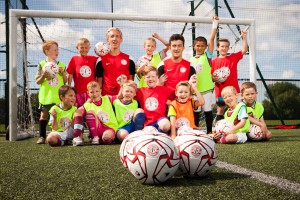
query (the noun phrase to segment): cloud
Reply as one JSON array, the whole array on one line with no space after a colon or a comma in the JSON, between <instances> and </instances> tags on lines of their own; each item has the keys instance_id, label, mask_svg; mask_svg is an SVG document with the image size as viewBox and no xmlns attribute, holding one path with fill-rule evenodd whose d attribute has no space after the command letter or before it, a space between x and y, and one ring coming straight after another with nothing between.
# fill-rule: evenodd
<instances>
[{"instance_id":1,"label":"cloud","mask_svg":"<svg viewBox=\"0 0 300 200\"><path fill-rule=\"evenodd\" d=\"M295 73L294 74L294 70L285 70L287 71L283 71L281 78L286 79L293 78Z\"/></svg>"}]
</instances>

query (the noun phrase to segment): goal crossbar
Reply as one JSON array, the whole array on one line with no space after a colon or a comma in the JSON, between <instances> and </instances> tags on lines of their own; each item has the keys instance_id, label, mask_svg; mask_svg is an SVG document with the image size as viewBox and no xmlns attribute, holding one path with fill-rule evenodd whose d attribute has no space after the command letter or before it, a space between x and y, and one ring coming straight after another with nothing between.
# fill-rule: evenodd
<instances>
[{"instance_id":1,"label":"goal crossbar","mask_svg":"<svg viewBox=\"0 0 300 200\"><path fill-rule=\"evenodd\" d=\"M18 139L17 130L17 110L15 106L17 103L17 60L14 58L17 54L17 26L19 18L59 18L72 19L115 20L140 21L172 22L196 23L200 23L211 24L211 17L185 16L177 16L163 15L159 16L143 15L135 15L114 13L100 12L90 12L56 11L34 10L30 10L10 9L9 30L10 37L9 40L9 89L10 87L9 95L9 99L10 103L9 108L9 135L10 141L14 141ZM222 18L219 19L219 24L223 24L244 25L249 26L249 65L250 81L255 82L256 78L256 48L255 25L255 20L253 19Z\"/></svg>"}]
</instances>

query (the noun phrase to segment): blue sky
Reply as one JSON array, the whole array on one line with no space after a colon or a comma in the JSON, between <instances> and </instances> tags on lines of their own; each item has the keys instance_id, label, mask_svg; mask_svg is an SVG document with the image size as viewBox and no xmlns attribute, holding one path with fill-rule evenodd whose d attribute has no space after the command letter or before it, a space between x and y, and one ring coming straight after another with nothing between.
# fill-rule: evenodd
<instances>
[{"instance_id":1,"label":"blue sky","mask_svg":"<svg viewBox=\"0 0 300 200\"><path fill-rule=\"evenodd\" d=\"M236 18L256 19L256 29L257 63L266 79L299 79L300 75L299 60L300 62L300 39L299 35L300 31L300 2L295 0L279 1L281 0L266 0L262 1L256 0L248 1L232 0L228 2ZM118 1L114 0L114 12L119 13L134 14L165 15L180 15L187 16L190 11L190 3L183 3L184 0L160 0L144 1L134 0ZM97 12L111 12L111 1L97 0L89 0L81 1L71 0L60 1L50 0L39 1L27 0L28 7L31 9L46 10L63 10L74 11ZM104 40L104 34L95 33L92 26L80 31L69 25L69 28L76 38L87 37L94 41L100 40ZM214 15L210 8L214 4L214 0L205 0L201 9L196 10L196 15L209 16ZM219 17L231 18L225 6L223 1L219 1ZM49 20L49 24L43 26L41 29L50 29L51 25L60 24L66 27L63 21L59 21ZM5 28L4 24L0 24L0 41L1 47L4 43L5 36L4 34ZM143 54L143 49L141 48L134 52L127 52L137 59L137 55ZM0 22L4 21L5 17L2 8L0 10ZM131 38L124 39L123 46L130 43ZM223 34L231 34L231 41L234 40L233 34L225 31L224 26ZM5 77L5 72L0 70L0 78ZM61 37L67 40L69 36L62 33ZM192 52L187 49L186 56L188 57ZM67 64L69 57L63 61ZM40 51L40 46L36 46L35 48ZM38 55L36 59L40 61L40 55ZM36 60L32 60L32 64L36 64ZM208 37L208 32L203 34ZM77 51L74 47L71 51ZM1 70L6 67L0 66ZM0 59L4 59L2 55ZM122 30L126 33L127 30ZM198 0L195 5L200 1Z\"/></svg>"}]
</instances>

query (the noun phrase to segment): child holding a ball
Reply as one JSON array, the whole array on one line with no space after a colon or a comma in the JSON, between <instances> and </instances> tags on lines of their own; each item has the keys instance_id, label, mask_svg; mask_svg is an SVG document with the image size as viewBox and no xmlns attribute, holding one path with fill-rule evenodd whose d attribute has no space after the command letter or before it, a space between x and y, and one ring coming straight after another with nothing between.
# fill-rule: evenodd
<instances>
[{"instance_id":1,"label":"child holding a ball","mask_svg":"<svg viewBox=\"0 0 300 200\"><path fill-rule=\"evenodd\" d=\"M217 49L219 52L219 56L212 60L212 65L211 72L212 78L215 83L215 93L217 108L217 114L216 121L220 120L224 118L225 103L221 95L222 90L227 86L233 86L239 94L240 91L238 83L238 70L237 66L238 62L242 59L244 54L248 51L247 36L247 31L241 31L243 42L242 50L238 52L228 55L230 44L229 40L224 38L219 39L217 43Z\"/></svg>"},{"instance_id":2,"label":"child holding a ball","mask_svg":"<svg viewBox=\"0 0 300 200\"><path fill-rule=\"evenodd\" d=\"M76 98L76 102L75 106L79 107L83 105L89 97L87 93L87 84L91 81L95 81L95 67L97 59L97 57L96 56L88 55L88 53L90 49L90 43L88 39L84 38L80 38L77 42L76 47L78 51L78 55L73 56L70 61L68 65L67 71L68 73L68 85L71 85L73 80L74 82L74 86L77 91Z\"/></svg>"},{"instance_id":3,"label":"child holding a ball","mask_svg":"<svg viewBox=\"0 0 300 200\"><path fill-rule=\"evenodd\" d=\"M45 60L43 60L38 64L37 69L37 73L35 77L36 83L40 86L38 100L39 98L39 108L41 111L39 122L39 133L40 137L37 142L37 144L44 144L46 136L46 128L48 123L49 111L52 106L60 102L60 99L58 93L59 88L66 83L67 77L65 71L65 64L61 62L57 61L58 53L58 43L54 41L45 41L42 46L43 52L46 56Z\"/></svg>"},{"instance_id":4,"label":"child holding a ball","mask_svg":"<svg viewBox=\"0 0 300 200\"><path fill-rule=\"evenodd\" d=\"M260 127L262 132L262 140L269 140L272 136L271 132L268 129L263 117L264 109L263 105L259 102L256 101L257 93L257 88L254 82L243 82L241 86L241 93L243 100L247 107L248 116L249 116L250 123L256 125Z\"/></svg>"},{"instance_id":5,"label":"child holding a ball","mask_svg":"<svg viewBox=\"0 0 300 200\"><path fill-rule=\"evenodd\" d=\"M51 146L63 146L67 144L68 140L74 139L72 140L73 146L80 146L84 145L82 138L82 116L80 111L74 106L76 99L76 90L71 86L64 85L59 88L59 97L62 102L52 106L49 112L50 114L50 118L49 122L52 129L52 132L48 135L46 139L47 143Z\"/></svg>"}]
</instances>

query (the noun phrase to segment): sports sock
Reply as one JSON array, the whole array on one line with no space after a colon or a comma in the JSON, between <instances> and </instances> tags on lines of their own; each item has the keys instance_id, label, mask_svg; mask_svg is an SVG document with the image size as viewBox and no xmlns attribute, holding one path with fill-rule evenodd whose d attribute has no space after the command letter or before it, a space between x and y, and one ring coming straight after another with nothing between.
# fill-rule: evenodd
<instances>
[{"instance_id":1,"label":"sports sock","mask_svg":"<svg viewBox=\"0 0 300 200\"><path fill-rule=\"evenodd\" d=\"M200 116L200 112L194 112L194 122L196 126L199 126Z\"/></svg>"},{"instance_id":2,"label":"sports sock","mask_svg":"<svg viewBox=\"0 0 300 200\"><path fill-rule=\"evenodd\" d=\"M145 118L145 113L138 113L135 118L134 126L135 130L142 130L144 126Z\"/></svg>"},{"instance_id":3,"label":"sports sock","mask_svg":"<svg viewBox=\"0 0 300 200\"><path fill-rule=\"evenodd\" d=\"M39 131L40 137L46 138L46 129L48 122L48 120L40 120L39 123Z\"/></svg>"},{"instance_id":4,"label":"sports sock","mask_svg":"<svg viewBox=\"0 0 300 200\"><path fill-rule=\"evenodd\" d=\"M89 113L87 113L86 116L86 122L89 129L90 133L92 136L93 137L98 136L97 134L96 119L94 115L95 114Z\"/></svg>"},{"instance_id":5,"label":"sports sock","mask_svg":"<svg viewBox=\"0 0 300 200\"><path fill-rule=\"evenodd\" d=\"M206 125L207 129L207 133L213 132L212 131L213 116L213 115L212 111L207 111L209 112L204 112L205 116Z\"/></svg>"},{"instance_id":6,"label":"sports sock","mask_svg":"<svg viewBox=\"0 0 300 200\"><path fill-rule=\"evenodd\" d=\"M80 136L81 136L83 127L82 123L83 125L83 117L81 116L75 116L74 119L74 138Z\"/></svg>"}]
</instances>

